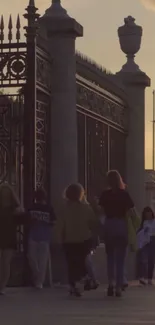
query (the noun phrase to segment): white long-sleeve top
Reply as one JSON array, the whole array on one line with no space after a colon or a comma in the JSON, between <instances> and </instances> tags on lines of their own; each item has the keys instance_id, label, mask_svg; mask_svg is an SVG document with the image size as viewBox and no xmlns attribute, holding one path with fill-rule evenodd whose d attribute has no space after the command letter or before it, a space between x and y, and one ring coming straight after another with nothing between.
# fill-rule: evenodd
<instances>
[{"instance_id":1,"label":"white long-sleeve top","mask_svg":"<svg viewBox=\"0 0 155 325\"><path fill-rule=\"evenodd\" d=\"M149 243L152 236L155 236L155 221L154 219L152 220L146 220L143 225L143 228L138 232L137 237L137 245L138 249L141 249Z\"/></svg>"}]
</instances>

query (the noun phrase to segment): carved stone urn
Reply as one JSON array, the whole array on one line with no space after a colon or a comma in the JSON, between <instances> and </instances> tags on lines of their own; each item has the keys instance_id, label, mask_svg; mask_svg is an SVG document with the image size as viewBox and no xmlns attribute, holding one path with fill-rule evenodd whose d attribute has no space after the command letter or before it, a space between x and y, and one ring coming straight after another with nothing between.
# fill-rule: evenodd
<instances>
[{"instance_id":1,"label":"carved stone urn","mask_svg":"<svg viewBox=\"0 0 155 325\"><path fill-rule=\"evenodd\" d=\"M118 34L119 38L120 46L122 50L126 55L127 56L127 60L126 64L122 67L122 71L125 72L133 72L140 71L138 66L134 61L135 54L140 50L142 34L142 27L137 25L136 26L135 20L133 17L129 16L128 17L124 19L124 25L118 28Z\"/></svg>"}]
</instances>

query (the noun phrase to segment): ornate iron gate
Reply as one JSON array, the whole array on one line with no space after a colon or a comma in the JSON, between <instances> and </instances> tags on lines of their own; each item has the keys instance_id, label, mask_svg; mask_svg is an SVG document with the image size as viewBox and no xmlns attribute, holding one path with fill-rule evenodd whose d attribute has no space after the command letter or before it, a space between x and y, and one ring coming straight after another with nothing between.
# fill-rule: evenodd
<instances>
[{"instance_id":1,"label":"ornate iron gate","mask_svg":"<svg viewBox=\"0 0 155 325\"><path fill-rule=\"evenodd\" d=\"M15 39L13 33L13 23L10 15L8 29L8 42L5 41L4 32L4 20L2 15L0 22L0 183L6 182L13 186L16 192L19 196L24 206L27 207L32 203L34 190L38 187L43 187L50 197L50 152L49 147L50 135L49 137L50 128L51 82L50 84L51 62L50 56L45 46L45 41L41 45L39 36L37 35L38 25L37 23L39 15L33 1L29 0L29 4L27 8L24 16L27 20L26 35L26 42L21 42L21 31L20 16L17 17ZM20 227L17 234L18 240L18 250L21 261L21 254L26 257L26 243L24 239L26 238L24 228ZM20 267L14 266L15 277L21 277L22 271L20 262ZM17 284L17 279L11 281ZM17 275L15 269L17 269L18 276Z\"/></svg>"},{"instance_id":2,"label":"ornate iron gate","mask_svg":"<svg viewBox=\"0 0 155 325\"><path fill-rule=\"evenodd\" d=\"M48 143L49 145L50 98L51 86L50 81L51 61L48 53L37 40L37 21L39 16L33 2L30 0L27 9L27 13L24 15L28 22L26 29L26 42L21 42L20 38L21 29L19 16L17 17L16 28L16 41L13 41L13 25L11 15L9 19L8 30L8 42L4 42L4 21L2 15L0 23L0 154L1 158L0 165L0 182L9 182L14 188L26 206L30 204L33 196L33 192L36 187L44 187L49 192L49 150Z\"/></svg>"},{"instance_id":3,"label":"ornate iron gate","mask_svg":"<svg viewBox=\"0 0 155 325\"><path fill-rule=\"evenodd\" d=\"M4 43L4 21L2 15L0 23L0 183L7 182L13 186L21 199L22 197L23 179L22 175L23 171L23 125L24 103L23 95L16 92L16 87L23 87L26 80L26 43L20 42L20 20L19 16L17 17L16 30L16 42L12 42L13 37L12 32L13 25L11 16L10 16L8 28L8 43Z\"/></svg>"},{"instance_id":4,"label":"ornate iron gate","mask_svg":"<svg viewBox=\"0 0 155 325\"><path fill-rule=\"evenodd\" d=\"M23 178L22 180L23 167L23 163L22 159L23 155L23 114L24 110L23 103L23 99L21 95L0 95L0 183L7 182L13 186L18 195L22 198Z\"/></svg>"}]
</instances>

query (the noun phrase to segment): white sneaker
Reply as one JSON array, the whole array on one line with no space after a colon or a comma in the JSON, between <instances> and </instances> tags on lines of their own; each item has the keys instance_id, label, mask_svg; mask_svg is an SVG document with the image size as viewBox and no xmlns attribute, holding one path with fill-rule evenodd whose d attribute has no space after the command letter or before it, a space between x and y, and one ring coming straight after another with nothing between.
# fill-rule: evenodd
<instances>
[{"instance_id":1,"label":"white sneaker","mask_svg":"<svg viewBox=\"0 0 155 325\"><path fill-rule=\"evenodd\" d=\"M41 284L37 284L35 287L36 289L41 290L43 289L43 285Z\"/></svg>"}]
</instances>

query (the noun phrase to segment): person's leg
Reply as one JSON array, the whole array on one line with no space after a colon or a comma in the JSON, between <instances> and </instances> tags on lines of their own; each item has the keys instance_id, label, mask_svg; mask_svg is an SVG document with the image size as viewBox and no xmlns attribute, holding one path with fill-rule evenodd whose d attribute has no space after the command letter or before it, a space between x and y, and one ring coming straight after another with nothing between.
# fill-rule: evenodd
<instances>
[{"instance_id":1,"label":"person's leg","mask_svg":"<svg viewBox=\"0 0 155 325\"><path fill-rule=\"evenodd\" d=\"M151 240L150 244L148 246L148 284L152 284L153 275L154 275L155 259L155 240L154 236Z\"/></svg>"},{"instance_id":2,"label":"person's leg","mask_svg":"<svg viewBox=\"0 0 155 325\"><path fill-rule=\"evenodd\" d=\"M93 282L96 282L96 277L94 265L92 259L92 254L90 253L91 254L87 255L86 260L86 267L88 274L88 275Z\"/></svg>"},{"instance_id":3,"label":"person's leg","mask_svg":"<svg viewBox=\"0 0 155 325\"><path fill-rule=\"evenodd\" d=\"M64 245L64 250L66 258L66 260L68 268L68 280L70 288L69 291L71 295L75 295L75 296L79 297L81 296L80 292L76 286L77 279L78 275L78 270L76 270L78 267L76 261L77 249L76 244L72 243L67 243L65 244Z\"/></svg>"},{"instance_id":4,"label":"person's leg","mask_svg":"<svg viewBox=\"0 0 155 325\"><path fill-rule=\"evenodd\" d=\"M115 278L115 261L114 250L114 246L112 242L110 243L106 243L105 247L106 249L107 263L107 267L108 283L109 287L108 288L108 295L111 296L113 295L113 290Z\"/></svg>"},{"instance_id":5,"label":"person's leg","mask_svg":"<svg viewBox=\"0 0 155 325\"><path fill-rule=\"evenodd\" d=\"M144 285L146 284L145 280L147 279L148 271L148 245L146 245L146 246L142 248L139 252L139 280L140 284Z\"/></svg>"},{"instance_id":6,"label":"person's leg","mask_svg":"<svg viewBox=\"0 0 155 325\"><path fill-rule=\"evenodd\" d=\"M0 261L1 265L0 270L1 268L1 275L0 288L0 292L1 294L5 292L4 291L8 283L10 276L11 263L13 256L14 251L11 249L1 250L1 257Z\"/></svg>"},{"instance_id":7,"label":"person's leg","mask_svg":"<svg viewBox=\"0 0 155 325\"><path fill-rule=\"evenodd\" d=\"M47 266L49 258L49 243L47 242L41 242L39 243L38 244L38 265L39 271L38 282L38 286L39 284L41 288L42 287L44 283L47 269Z\"/></svg>"},{"instance_id":8,"label":"person's leg","mask_svg":"<svg viewBox=\"0 0 155 325\"><path fill-rule=\"evenodd\" d=\"M87 277L85 282L84 289L84 290L88 291L93 289L94 290L98 288L99 284L96 278L96 274L92 258L92 253L91 253L87 255L86 260Z\"/></svg>"},{"instance_id":9,"label":"person's leg","mask_svg":"<svg viewBox=\"0 0 155 325\"><path fill-rule=\"evenodd\" d=\"M123 245L119 244L118 246L115 246L115 254L116 272L116 295L120 295L123 284L124 272L124 267L126 254L127 246L122 244Z\"/></svg>"},{"instance_id":10,"label":"person's leg","mask_svg":"<svg viewBox=\"0 0 155 325\"><path fill-rule=\"evenodd\" d=\"M75 287L74 270L74 253L73 244L69 244L67 243L65 244L64 245L64 250L67 264L68 270L68 280L69 284L71 287Z\"/></svg>"},{"instance_id":11,"label":"person's leg","mask_svg":"<svg viewBox=\"0 0 155 325\"><path fill-rule=\"evenodd\" d=\"M123 283L122 290L124 291L128 286L127 272L126 265L124 266L124 270ZM125 264L126 264L126 262L128 254L128 248L127 250L125 260Z\"/></svg>"},{"instance_id":12,"label":"person's leg","mask_svg":"<svg viewBox=\"0 0 155 325\"><path fill-rule=\"evenodd\" d=\"M33 278L34 285L37 286L38 284L39 271L38 260L38 242L31 240L29 240L28 247L28 257L29 263L31 270Z\"/></svg>"}]
</instances>

